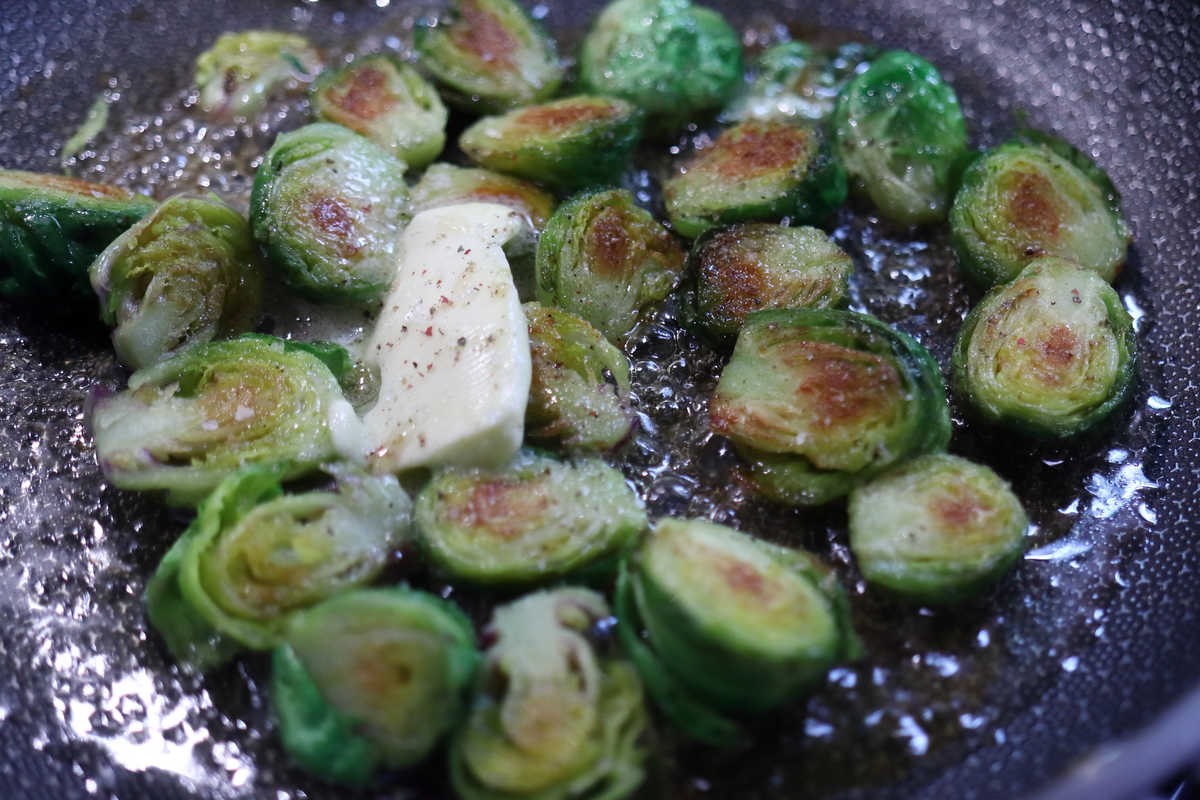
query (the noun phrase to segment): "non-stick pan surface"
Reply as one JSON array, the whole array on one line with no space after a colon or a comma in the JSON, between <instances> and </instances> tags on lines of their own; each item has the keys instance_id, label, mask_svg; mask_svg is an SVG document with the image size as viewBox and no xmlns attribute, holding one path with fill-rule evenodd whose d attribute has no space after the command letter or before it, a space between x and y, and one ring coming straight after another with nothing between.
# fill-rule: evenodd
<instances>
[{"instance_id":1,"label":"non-stick pan surface","mask_svg":"<svg viewBox=\"0 0 1200 800\"><path fill-rule=\"evenodd\" d=\"M872 654L862 666L837 671L807 706L766 722L750 751L720 756L676 746L650 785L674 797L792 798L811 794L840 797L1011 798L1044 789L1065 773L1077 784L1048 790L1060 797L1109 797L1154 782L1200 752L1200 544L1200 333L1200 201L1200 53L1200 7L1188 1L1150 3L872 0L865 2L715 3L736 22L770 38L777 22L802 33L833 32L918 51L942 68L962 97L977 144L988 144L1022 122L1055 131L1098 158L1121 190L1137 243L1118 290L1140 322L1141 388L1115 428L1080 446L1034 449L990 435L960 434L955 448L997 464L1029 503L1040 528L1018 573L980 607L933 615L876 607L855 596ZM257 660L202 679L172 668L142 619L139 598L145 579L182 524L153 504L105 486L91 456L83 406L95 383L116 386L121 378L91 312L3 302L0 307L0 753L0 798L343 797L286 766L272 737ZM154 139L198 134L152 119L166 95L186 85L192 59L223 30L253 27L295 28L324 43L380 27L377 46L402 41L413 10L388 3L48 0L0 4L0 166L57 170L57 149L102 90L121 108L149 111L141 137L144 173L107 176L136 185L190 172L178 143ZM953 320L921 306L921 285L955 280L943 258L945 246L881 237L844 215L837 233L864 273L860 302L870 307L881 285L891 286L879 313L903 328L934 333ZM578 30L599 6L592 1L546 3L546 24L558 31ZM834 561L843 556L835 513L795 522ZM441 780L435 769L402 778L386 797L438 797ZM103 158L81 159L90 175L103 177ZM244 175L231 168L227 190L244 190ZM653 500L661 510L674 502L669 491ZM1149 725L1144 739L1121 743Z\"/></svg>"}]
</instances>

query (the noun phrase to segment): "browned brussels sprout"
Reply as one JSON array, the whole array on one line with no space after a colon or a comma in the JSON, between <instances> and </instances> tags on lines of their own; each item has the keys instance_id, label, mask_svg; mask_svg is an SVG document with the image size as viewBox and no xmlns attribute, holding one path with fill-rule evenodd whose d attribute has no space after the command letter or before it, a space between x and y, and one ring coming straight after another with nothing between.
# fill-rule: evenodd
<instances>
[{"instance_id":1,"label":"browned brussels sprout","mask_svg":"<svg viewBox=\"0 0 1200 800\"><path fill-rule=\"evenodd\" d=\"M247 331L253 327L259 311L263 280L263 267L247 220L216 198L204 199L178 196L168 200L110 244L90 267L91 283L100 300L102 321L113 326L113 346L120 360L134 369L142 368L183 347Z\"/></svg>"},{"instance_id":2,"label":"browned brussels sprout","mask_svg":"<svg viewBox=\"0 0 1200 800\"><path fill-rule=\"evenodd\" d=\"M696 154L679 172L664 181L663 196L670 222L681 235L693 237L716 225L751 220L778 220L785 217L794 222L818 223L845 200L847 189L845 173L832 155L820 129L777 121L764 122L751 120L724 131L710 147Z\"/></svg>"},{"instance_id":3,"label":"browned brussels sprout","mask_svg":"<svg viewBox=\"0 0 1200 800\"><path fill-rule=\"evenodd\" d=\"M386 149L410 167L421 168L436 159L445 144L445 130L448 114L435 89L410 65L388 55L378 54L359 59L342 68L323 72L312 88L311 99L314 112L321 119L342 125L362 135Z\"/></svg>"},{"instance_id":4,"label":"browned brussels sprout","mask_svg":"<svg viewBox=\"0 0 1200 800\"><path fill-rule=\"evenodd\" d=\"M421 66L430 73L443 89L446 100L457 107L478 113L497 113L549 98L557 89L564 75L553 41L515 0L454 0L448 12L436 20L421 20L413 34Z\"/></svg>"}]
</instances>

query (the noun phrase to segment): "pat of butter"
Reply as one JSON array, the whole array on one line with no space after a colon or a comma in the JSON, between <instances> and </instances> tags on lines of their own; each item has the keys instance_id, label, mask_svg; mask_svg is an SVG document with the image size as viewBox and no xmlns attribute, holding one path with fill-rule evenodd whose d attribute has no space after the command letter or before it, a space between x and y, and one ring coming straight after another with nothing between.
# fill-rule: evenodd
<instances>
[{"instance_id":1,"label":"pat of butter","mask_svg":"<svg viewBox=\"0 0 1200 800\"><path fill-rule=\"evenodd\" d=\"M366 359L378 365L382 380L376 405L364 416L369 464L375 472L397 472L416 467L448 465L498 465L512 458L521 444L531 376L531 361L527 325L502 245L522 232L526 222L509 207L491 203L469 203L426 210L414 216L402 236L397 272L367 348Z\"/></svg>"}]
</instances>

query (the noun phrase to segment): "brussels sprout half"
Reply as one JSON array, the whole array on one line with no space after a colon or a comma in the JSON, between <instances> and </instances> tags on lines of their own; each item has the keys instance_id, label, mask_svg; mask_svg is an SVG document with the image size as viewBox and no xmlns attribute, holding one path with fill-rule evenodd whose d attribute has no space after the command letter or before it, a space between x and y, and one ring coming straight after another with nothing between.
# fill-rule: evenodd
<instances>
[{"instance_id":1,"label":"brussels sprout half","mask_svg":"<svg viewBox=\"0 0 1200 800\"><path fill-rule=\"evenodd\" d=\"M631 381L629 361L622 351L604 339L603 334L585 320L571 312L528 302L523 306L528 323L532 360L532 377L525 419L525 435L528 440L547 444L556 443L569 449L608 450L623 442L632 432L636 419L631 403Z\"/></svg>"},{"instance_id":2,"label":"brussels sprout half","mask_svg":"<svg viewBox=\"0 0 1200 800\"><path fill-rule=\"evenodd\" d=\"M429 208L475 202L497 203L510 207L522 214L534 232L540 234L555 209L555 199L551 194L527 181L485 169L461 167L444 163L430 165L411 192L410 201L413 215Z\"/></svg>"},{"instance_id":3,"label":"brussels sprout half","mask_svg":"<svg viewBox=\"0 0 1200 800\"><path fill-rule=\"evenodd\" d=\"M325 780L348 784L364 784L378 767L399 768L420 762L461 718L480 658L470 622L457 607L433 595L403 587L349 591L290 617L283 644L273 652L271 699L285 751L301 766Z\"/></svg>"},{"instance_id":4,"label":"brussels sprout half","mask_svg":"<svg viewBox=\"0 0 1200 800\"><path fill-rule=\"evenodd\" d=\"M557 208L537 245L537 301L574 312L599 329L610 341L618 343L630 332L645 309L664 299L674 288L683 269L684 255L679 243L649 212L636 206L633 195L627 190L615 189L580 194Z\"/></svg>"},{"instance_id":5,"label":"brussels sprout half","mask_svg":"<svg viewBox=\"0 0 1200 800\"><path fill-rule=\"evenodd\" d=\"M382 570L395 547L408 532L411 501L393 476L371 476L354 467L326 467L337 483L335 490L284 495L277 468L247 467L225 479L198 507L196 518L164 558L145 590L148 616L176 658L203 669L215 666L238 646L262 651L278 645L289 614L345 590L368 583Z\"/></svg>"},{"instance_id":6,"label":"brussels sprout half","mask_svg":"<svg viewBox=\"0 0 1200 800\"><path fill-rule=\"evenodd\" d=\"M494 643L487 649L474 708L450 743L451 781L462 800L513 800L519 797L558 800L583 797L619 800L632 794L643 781L646 752L641 739L648 725L637 672L627 662L599 657L586 635L590 628L610 614L602 597L585 589L562 588L529 595L496 610L486 634Z\"/></svg>"},{"instance_id":7,"label":"brussels sprout half","mask_svg":"<svg viewBox=\"0 0 1200 800\"><path fill-rule=\"evenodd\" d=\"M953 352L954 388L983 419L1039 437L1060 439L1077 435L1099 424L1125 402L1132 390L1136 369L1136 338L1131 318L1114 290L1098 274L1063 259L1046 257L1034 260L1017 278L990 291L963 322Z\"/></svg>"},{"instance_id":8,"label":"brussels sprout half","mask_svg":"<svg viewBox=\"0 0 1200 800\"><path fill-rule=\"evenodd\" d=\"M963 166L968 156L965 122L954 91L931 63L906 51L891 51L883 54L845 86L838 98L833 117L837 151L856 191L867 196L885 218L905 226L945 220Z\"/></svg>"},{"instance_id":9,"label":"brussels sprout half","mask_svg":"<svg viewBox=\"0 0 1200 800\"><path fill-rule=\"evenodd\" d=\"M61 301L65 295L89 295L88 267L100 252L122 233L155 208L154 200L133 194L123 189L61 176L0 169L0 296Z\"/></svg>"},{"instance_id":10,"label":"brussels sprout half","mask_svg":"<svg viewBox=\"0 0 1200 800\"><path fill-rule=\"evenodd\" d=\"M945 390L939 368L930 353L914 339L862 313L832 310L789 309L754 312L747 317L730 360L721 375L710 406L711 429L731 439L750 466L751 481L766 495L791 504L817 505L845 494L856 484L899 461L918 454L946 449L951 431Z\"/></svg>"},{"instance_id":11,"label":"brussels sprout half","mask_svg":"<svg viewBox=\"0 0 1200 800\"><path fill-rule=\"evenodd\" d=\"M485 117L464 131L459 140L460 147L467 156L484 167L530 179L563 189L576 189L611 183L619 178L641 133L642 113L636 106L618 98L581 95L517 109L499 117Z\"/></svg>"},{"instance_id":12,"label":"brussels sprout half","mask_svg":"<svg viewBox=\"0 0 1200 800\"><path fill-rule=\"evenodd\" d=\"M248 334L232 340L197 345L133 374L125 391L97 400L90 416L98 461L108 479L119 488L138 490L166 490L168 502L181 505L199 501L227 475L243 464L279 465L285 480L312 471L319 463L337 457L337 445L356 432L358 421L337 380L323 361L303 348L270 336Z\"/></svg>"},{"instance_id":13,"label":"brussels sprout half","mask_svg":"<svg viewBox=\"0 0 1200 800\"><path fill-rule=\"evenodd\" d=\"M1020 502L1007 483L988 467L945 453L924 455L900 465L852 491L849 501L849 544L863 574L868 582L922 602L939 603L956 601L978 592L1007 572L1021 555L1028 519Z\"/></svg>"},{"instance_id":14,"label":"brussels sprout half","mask_svg":"<svg viewBox=\"0 0 1200 800\"><path fill-rule=\"evenodd\" d=\"M693 238L713 226L747 220L788 218L801 223L818 223L845 200L847 193L846 175L831 153L822 133L816 128L782 122L753 120L741 123L721 133L711 147L696 154L681 171L664 181L663 197L668 217L678 233Z\"/></svg>"},{"instance_id":15,"label":"brussels sprout half","mask_svg":"<svg viewBox=\"0 0 1200 800\"><path fill-rule=\"evenodd\" d=\"M553 95L563 78L563 69L558 60L554 42L515 0L452 0L449 11L439 19L420 21L414 32L414 43L421 65L441 85L446 100L453 106L477 113L497 113L546 99Z\"/></svg>"},{"instance_id":16,"label":"brussels sprout half","mask_svg":"<svg viewBox=\"0 0 1200 800\"><path fill-rule=\"evenodd\" d=\"M254 326L260 306L264 271L249 225L240 214L213 196L209 199L172 197L115 240L92 264L89 271L93 288L100 299L101 320L114 327L113 346L120 360L134 369L145 367L186 346L247 331Z\"/></svg>"},{"instance_id":17,"label":"brussels sprout half","mask_svg":"<svg viewBox=\"0 0 1200 800\"><path fill-rule=\"evenodd\" d=\"M801 41L788 41L771 47L760 56L753 71L754 79L722 113L721 120L735 122L749 119L821 122L832 114L838 94L850 79L865 70L876 53L874 49L857 43L843 44L835 50L820 49Z\"/></svg>"},{"instance_id":18,"label":"brussels sprout half","mask_svg":"<svg viewBox=\"0 0 1200 800\"><path fill-rule=\"evenodd\" d=\"M377 145L342 126L329 123L315 123L278 137L259 168L252 189L250 220L254 234L291 288L317 301L370 304L379 300L389 287L395 267L395 247L408 217L405 165Z\"/></svg>"},{"instance_id":19,"label":"brussels sprout half","mask_svg":"<svg viewBox=\"0 0 1200 800\"><path fill-rule=\"evenodd\" d=\"M291 82L307 82L320 71L321 57L303 36L283 32L250 30L222 34L211 48L198 57L195 66L195 82L199 89L199 104L204 112L230 116L246 116L262 109L272 91Z\"/></svg>"},{"instance_id":20,"label":"brussels sprout half","mask_svg":"<svg viewBox=\"0 0 1200 800\"><path fill-rule=\"evenodd\" d=\"M971 164L965 172L950 213L952 239L963 273L976 285L986 288L1011 280L1033 259L1046 255L1066 258L1094 271L1111 283L1125 261L1130 232L1102 188L1089 174L1045 145L1011 142L989 151Z\"/></svg>"},{"instance_id":21,"label":"brussels sprout half","mask_svg":"<svg viewBox=\"0 0 1200 800\"><path fill-rule=\"evenodd\" d=\"M611 556L635 539L647 526L647 518L638 496L626 483L621 473L596 457L580 457L565 461L524 450L509 466L496 469L447 469L435 474L418 495L415 504L415 527L422 549L434 563L454 578L490 584L533 582L557 577Z\"/></svg>"},{"instance_id":22,"label":"brussels sprout half","mask_svg":"<svg viewBox=\"0 0 1200 800\"><path fill-rule=\"evenodd\" d=\"M448 113L436 91L412 66L386 54L378 54L359 59L344 67L322 73L311 89L311 103L317 118L345 126L376 143L413 168L424 167L438 157L445 143Z\"/></svg>"},{"instance_id":23,"label":"brussels sprout half","mask_svg":"<svg viewBox=\"0 0 1200 800\"><path fill-rule=\"evenodd\" d=\"M803 552L766 544L726 526L699 520L662 519L627 560L628 581L637 616L635 621L620 620L619 626L645 627L645 644L652 649L672 678L697 700L721 714L758 714L796 697L817 683L834 663L853 652L855 639L847 624L844 602L835 597L840 590L825 578Z\"/></svg>"},{"instance_id":24,"label":"brussels sprout half","mask_svg":"<svg viewBox=\"0 0 1200 800\"><path fill-rule=\"evenodd\" d=\"M742 75L741 45L738 35L715 10L692 4L689 0L618 0L607 5L596 19L580 48L580 83L585 92L617 96L628 100L647 112L652 134L671 135L700 113L720 108L736 89Z\"/></svg>"},{"instance_id":25,"label":"brussels sprout half","mask_svg":"<svg viewBox=\"0 0 1200 800\"><path fill-rule=\"evenodd\" d=\"M823 231L809 227L789 227L767 223L748 223L709 231L696 241L688 255L688 270L691 283L688 297L690 314L701 328L716 340L728 340L735 336L749 313L768 308L806 307L821 308L845 305L854 262Z\"/></svg>"}]
</instances>

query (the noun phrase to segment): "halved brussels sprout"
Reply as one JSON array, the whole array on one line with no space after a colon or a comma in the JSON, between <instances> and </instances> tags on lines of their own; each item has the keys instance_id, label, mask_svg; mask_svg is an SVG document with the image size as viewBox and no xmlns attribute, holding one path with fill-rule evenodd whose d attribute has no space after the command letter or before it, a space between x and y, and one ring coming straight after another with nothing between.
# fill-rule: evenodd
<instances>
[{"instance_id":1,"label":"halved brussels sprout","mask_svg":"<svg viewBox=\"0 0 1200 800\"><path fill-rule=\"evenodd\" d=\"M849 627L839 587L802 552L765 543L725 526L700 520L662 519L627 560L627 588L636 618L618 620L623 638L636 637L639 626L645 628L645 643L687 697L718 714L738 715L762 713L804 693L822 678L831 665L855 652L857 641Z\"/></svg>"},{"instance_id":2,"label":"halved brussels sprout","mask_svg":"<svg viewBox=\"0 0 1200 800\"><path fill-rule=\"evenodd\" d=\"M641 740L648 724L637 673L627 662L599 657L585 634L610 613L601 595L584 589L562 588L529 595L496 610L486 635L495 642L487 649L474 708L450 743L451 781L462 800L605 798L619 800L632 794L644 780L646 751Z\"/></svg>"},{"instance_id":3,"label":"halved brussels sprout","mask_svg":"<svg viewBox=\"0 0 1200 800\"><path fill-rule=\"evenodd\" d=\"M880 56L867 69L849 82L840 93L833 117L837 151L856 191L867 196L885 218L905 226L945 220L961 170L968 155L965 122L955 94L932 64L906 51L890 51Z\"/></svg>"},{"instance_id":4,"label":"halved brussels sprout","mask_svg":"<svg viewBox=\"0 0 1200 800\"><path fill-rule=\"evenodd\" d=\"M943 603L962 599L985 588L1009 570L1021 555L1028 519L1020 502L1007 483L988 467L948 454L929 454L902 464L851 492L849 503L849 542L862 573L869 582L926 603Z\"/></svg>"},{"instance_id":5,"label":"halved brussels sprout","mask_svg":"<svg viewBox=\"0 0 1200 800\"><path fill-rule=\"evenodd\" d=\"M628 190L612 189L581 194L560 206L551 218L537 246L537 301L574 312L599 329L610 341L618 342L631 331L644 311L665 298L674 288L683 269L684 255L679 243L649 212L637 206Z\"/></svg>"},{"instance_id":6,"label":"halved brussels sprout","mask_svg":"<svg viewBox=\"0 0 1200 800\"><path fill-rule=\"evenodd\" d=\"M596 19L580 47L580 83L585 92L623 97L646 111L654 134L670 135L701 113L721 107L736 89L742 75L741 44L738 35L715 10L691 4L690 0L617 0L607 5Z\"/></svg>"},{"instance_id":7,"label":"halved brussels sprout","mask_svg":"<svg viewBox=\"0 0 1200 800\"><path fill-rule=\"evenodd\" d=\"M453 0L448 12L435 21L421 20L414 32L414 43L422 67L430 73L442 88L447 101L458 108L479 113L498 113L527 104L544 100L553 95L563 78L563 69L558 60L554 42L515 0Z\"/></svg>"},{"instance_id":8,"label":"halved brussels sprout","mask_svg":"<svg viewBox=\"0 0 1200 800\"><path fill-rule=\"evenodd\" d=\"M460 167L440 162L429 167L412 190L410 201L413 215L430 208L474 202L498 203L518 211L529 225L531 235L514 237L504 244L504 248L519 295L524 302L536 295L536 241L554 211L555 201L554 196L528 181L484 169Z\"/></svg>"},{"instance_id":9,"label":"halved brussels sprout","mask_svg":"<svg viewBox=\"0 0 1200 800\"><path fill-rule=\"evenodd\" d=\"M1118 210L1111 205L1102 187L1086 172L1045 145L1010 142L988 152L968 166L950 212L951 237L963 272L974 284L986 288L1011 280L1033 259L1046 255L1066 258L1094 271L1111 283L1124 262L1131 235Z\"/></svg>"},{"instance_id":10,"label":"halved brussels sprout","mask_svg":"<svg viewBox=\"0 0 1200 800\"><path fill-rule=\"evenodd\" d=\"M1097 273L1062 259L1047 257L1034 260L1016 279L993 289L965 319L953 352L955 390L986 420L1039 437L1068 438L1094 427L1124 403L1132 390L1136 365L1136 338L1131 319L1116 292Z\"/></svg>"},{"instance_id":11,"label":"halved brussels sprout","mask_svg":"<svg viewBox=\"0 0 1200 800\"><path fill-rule=\"evenodd\" d=\"M663 198L668 216L677 233L691 238L717 225L749 220L788 218L797 223L818 223L847 198L846 174L830 153L830 148L818 128L782 122L750 120L723 131L710 148L696 153L680 172L669 177L663 184Z\"/></svg>"},{"instance_id":12,"label":"halved brussels sprout","mask_svg":"<svg viewBox=\"0 0 1200 800\"><path fill-rule=\"evenodd\" d=\"M581 95L517 109L499 117L485 117L467 129L460 138L459 145L468 157L485 167L566 189L575 189L614 182L626 166L641 133L642 113L637 107L619 98Z\"/></svg>"},{"instance_id":13,"label":"halved brussels sprout","mask_svg":"<svg viewBox=\"0 0 1200 800\"><path fill-rule=\"evenodd\" d=\"M167 491L169 503L188 504L199 500L242 464L280 465L282 479L297 477L338 456L338 443L353 435L359 424L335 377L323 361L304 349L270 336L248 334L236 339L197 345L132 375L126 390L95 402L91 419L98 461L107 478L120 489Z\"/></svg>"},{"instance_id":14,"label":"halved brussels sprout","mask_svg":"<svg viewBox=\"0 0 1200 800\"><path fill-rule=\"evenodd\" d=\"M415 504L415 527L421 547L431 560L452 577L483 583L514 583L544 580L564 575L580 567L610 557L637 537L648 523L638 495L626 484L622 474L596 457L577 457L566 462L525 450L507 467L495 469L448 469L437 473L418 495Z\"/></svg>"},{"instance_id":15,"label":"halved brussels sprout","mask_svg":"<svg viewBox=\"0 0 1200 800\"><path fill-rule=\"evenodd\" d=\"M947 400L940 370L930 353L914 339L864 314L835 310L788 309L754 312L746 318L731 359L722 373L710 406L710 425L715 432L731 439L749 465L751 481L766 495L790 504L817 505L846 494L853 486L905 458L946 448L951 432Z\"/></svg>"},{"instance_id":16,"label":"halved brussels sprout","mask_svg":"<svg viewBox=\"0 0 1200 800\"><path fill-rule=\"evenodd\" d=\"M755 66L753 81L721 115L724 121L761 120L802 120L820 122L832 114L838 94L849 80L866 69L875 54L874 49L857 43L846 43L833 50L820 49L801 41L787 41L771 47L760 56Z\"/></svg>"},{"instance_id":17,"label":"halved brussels sprout","mask_svg":"<svg viewBox=\"0 0 1200 800\"><path fill-rule=\"evenodd\" d=\"M609 343L597 329L576 314L537 303L528 303L523 306L528 323L532 357L532 378L525 420L525 437L535 442L558 443L570 449L609 450L624 441L632 431L636 418L631 405L631 381L629 361L622 351Z\"/></svg>"},{"instance_id":18,"label":"halved brussels sprout","mask_svg":"<svg viewBox=\"0 0 1200 800\"><path fill-rule=\"evenodd\" d=\"M388 288L395 268L395 249L400 234L408 219L405 165L377 145L342 126L330 123L315 123L277 137L256 174L251 197L250 222L255 236L290 287L314 300L370 304L379 300Z\"/></svg>"},{"instance_id":19,"label":"halved brussels sprout","mask_svg":"<svg viewBox=\"0 0 1200 800\"><path fill-rule=\"evenodd\" d=\"M735 336L749 313L768 308L808 307L823 308L845 305L854 262L823 231L809 227L789 227L766 223L749 223L709 231L696 241L688 255L688 270L692 283L689 294L690 313L709 335L719 340L727 340Z\"/></svg>"},{"instance_id":20,"label":"halved brussels sprout","mask_svg":"<svg viewBox=\"0 0 1200 800\"><path fill-rule=\"evenodd\" d=\"M177 196L169 199L110 244L89 268L92 286L100 300L101 320L114 327L113 346L120 360L134 369L145 367L186 346L247 331L254 326L260 307L264 271L249 225L241 215L215 197L204 199Z\"/></svg>"},{"instance_id":21,"label":"halved brussels sprout","mask_svg":"<svg viewBox=\"0 0 1200 800\"><path fill-rule=\"evenodd\" d=\"M339 69L323 72L311 89L311 106L318 118L345 126L378 144L411 167L420 168L436 159L445 144L448 113L436 91L412 66L386 54L377 54L359 59Z\"/></svg>"},{"instance_id":22,"label":"halved brussels sprout","mask_svg":"<svg viewBox=\"0 0 1200 800\"><path fill-rule=\"evenodd\" d=\"M460 719L480 660L471 623L456 606L433 595L403 587L347 591L290 617L284 643L273 654L271 697L285 751L301 766L323 779L346 784L364 784L378 768L401 768L420 762Z\"/></svg>"},{"instance_id":23,"label":"halved brussels sprout","mask_svg":"<svg viewBox=\"0 0 1200 800\"><path fill-rule=\"evenodd\" d=\"M250 30L222 34L211 48L198 56L195 67L195 82L199 89L199 104L205 112L233 116L244 116L254 113L263 107L272 91L290 82L307 82L317 75L321 65L321 57L303 36L283 32Z\"/></svg>"},{"instance_id":24,"label":"halved brussels sprout","mask_svg":"<svg viewBox=\"0 0 1200 800\"><path fill-rule=\"evenodd\" d=\"M284 495L277 468L247 467L225 479L198 507L196 518L163 559L146 589L147 614L175 657L201 669L215 666L238 646L262 651L277 646L289 615L337 593L369 582L383 569L393 550L408 532L411 501L393 476L370 476L359 469L340 465L325 468L337 481L334 490Z\"/></svg>"},{"instance_id":25,"label":"halved brussels sprout","mask_svg":"<svg viewBox=\"0 0 1200 800\"><path fill-rule=\"evenodd\" d=\"M101 251L122 233L155 208L154 201L119 188L61 176L0 169L0 296L61 300L65 294L90 295L88 267Z\"/></svg>"}]
</instances>

